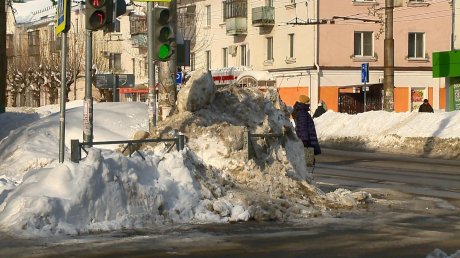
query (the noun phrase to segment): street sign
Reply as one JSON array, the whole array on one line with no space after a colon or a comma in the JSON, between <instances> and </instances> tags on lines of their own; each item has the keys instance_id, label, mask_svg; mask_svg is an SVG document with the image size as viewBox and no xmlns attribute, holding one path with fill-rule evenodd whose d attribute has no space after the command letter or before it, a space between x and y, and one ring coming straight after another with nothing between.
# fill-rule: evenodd
<instances>
[{"instance_id":1,"label":"street sign","mask_svg":"<svg viewBox=\"0 0 460 258\"><path fill-rule=\"evenodd\" d=\"M96 88L105 89L111 89L115 86L118 88L131 88L135 86L135 79L133 74L96 74L94 77L94 81Z\"/></svg>"},{"instance_id":2,"label":"street sign","mask_svg":"<svg viewBox=\"0 0 460 258\"><path fill-rule=\"evenodd\" d=\"M56 16L56 35L60 34L62 32L67 33L70 28L70 11L71 7L70 4L71 0L58 0L58 6Z\"/></svg>"},{"instance_id":3,"label":"street sign","mask_svg":"<svg viewBox=\"0 0 460 258\"><path fill-rule=\"evenodd\" d=\"M369 64L367 63L362 63L361 68L361 83L364 83L362 84L369 82Z\"/></svg>"},{"instance_id":4,"label":"street sign","mask_svg":"<svg viewBox=\"0 0 460 258\"><path fill-rule=\"evenodd\" d=\"M183 79L183 77L182 72L177 72L176 75L176 84L181 84Z\"/></svg>"}]
</instances>

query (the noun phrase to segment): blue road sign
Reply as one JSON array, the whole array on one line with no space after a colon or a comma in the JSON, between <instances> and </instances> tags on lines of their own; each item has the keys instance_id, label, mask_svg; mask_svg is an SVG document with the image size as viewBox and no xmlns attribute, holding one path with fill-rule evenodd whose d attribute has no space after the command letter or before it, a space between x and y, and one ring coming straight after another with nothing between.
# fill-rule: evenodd
<instances>
[{"instance_id":1,"label":"blue road sign","mask_svg":"<svg viewBox=\"0 0 460 258\"><path fill-rule=\"evenodd\" d=\"M176 75L176 84L181 84L183 79L183 77L182 72L177 72Z\"/></svg>"},{"instance_id":2,"label":"blue road sign","mask_svg":"<svg viewBox=\"0 0 460 258\"><path fill-rule=\"evenodd\" d=\"M369 64L367 63L362 63L361 68L361 83L363 83L363 84L367 82L369 82Z\"/></svg>"}]
</instances>

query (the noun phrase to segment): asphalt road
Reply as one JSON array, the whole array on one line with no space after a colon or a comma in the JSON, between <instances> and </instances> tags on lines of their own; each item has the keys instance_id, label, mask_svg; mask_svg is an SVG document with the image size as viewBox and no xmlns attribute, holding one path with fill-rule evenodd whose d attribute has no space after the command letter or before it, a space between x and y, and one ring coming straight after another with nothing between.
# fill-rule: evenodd
<instances>
[{"instance_id":1,"label":"asphalt road","mask_svg":"<svg viewBox=\"0 0 460 258\"><path fill-rule=\"evenodd\" d=\"M314 171L315 179L323 189L327 189L327 184L332 189L340 186L351 190L361 188L385 188L419 196L426 196L442 198L460 199L460 160L448 160L434 159L422 157L406 156L391 154L358 152L324 149L323 154L318 156L317 161L317 165Z\"/></svg>"},{"instance_id":2,"label":"asphalt road","mask_svg":"<svg viewBox=\"0 0 460 258\"><path fill-rule=\"evenodd\" d=\"M370 192L378 201L356 211L345 212L337 217L322 217L296 223L260 223L254 222L231 224L205 225L184 225L175 227L158 228L154 230L113 232L106 234L75 237L64 237L35 240L21 240L0 236L0 257L195 257L199 258L216 257L262 257L267 258L283 257L383 257L425 257L437 247L450 255L460 249L460 169L460 161L440 160L386 154L350 152L325 149L323 154L317 158L317 166L314 173L318 186L325 191L332 191L339 187Z\"/></svg>"}]
</instances>

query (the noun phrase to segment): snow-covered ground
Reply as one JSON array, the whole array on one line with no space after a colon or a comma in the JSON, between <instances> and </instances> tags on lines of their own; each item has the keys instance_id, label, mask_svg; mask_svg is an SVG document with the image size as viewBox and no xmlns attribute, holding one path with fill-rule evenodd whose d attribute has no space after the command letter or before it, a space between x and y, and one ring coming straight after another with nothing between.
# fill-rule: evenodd
<instances>
[{"instance_id":1,"label":"snow-covered ground","mask_svg":"<svg viewBox=\"0 0 460 258\"><path fill-rule=\"evenodd\" d=\"M382 111L372 111L355 115L344 114L329 111L315 120L317 132L323 146L358 149L365 150L375 150L387 152L406 154L430 156L444 158L460 158L460 111L447 112L427 113L410 112L398 113Z\"/></svg>"},{"instance_id":2,"label":"snow-covered ground","mask_svg":"<svg viewBox=\"0 0 460 258\"><path fill-rule=\"evenodd\" d=\"M239 89L227 89L216 94L213 104L194 112L183 111L160 123L153 137L170 135L176 130L188 135L187 149L167 152L168 147L162 143L142 149L146 161L136 154L129 158L115 150L120 147L107 145L102 149L91 149L88 156L77 164L69 161L69 150L65 152L66 162L58 164L59 105L36 108L7 108L7 112L0 115L0 219L0 231L24 236L58 234L76 234L130 228L139 228L168 223L202 223L272 219L281 220L305 218L328 213L330 207L355 207L370 197L362 192L354 193L341 189L327 195L310 183L310 176L304 164L302 144L293 134L285 108L280 108L272 96ZM342 139L352 138L373 146L395 146L395 138L404 139L409 137L451 139L460 139L460 112L437 113L431 114L374 112L356 115L339 114L330 111L315 120L320 141L338 142ZM135 131L148 130L147 106L143 103L94 103L94 141L131 139ZM287 135L283 146L269 141L256 141L261 153L262 163L245 159L242 133L245 127L256 133L263 133L284 131ZM82 139L82 101L67 103L66 122L66 146L69 148L70 139Z\"/></svg>"}]
</instances>

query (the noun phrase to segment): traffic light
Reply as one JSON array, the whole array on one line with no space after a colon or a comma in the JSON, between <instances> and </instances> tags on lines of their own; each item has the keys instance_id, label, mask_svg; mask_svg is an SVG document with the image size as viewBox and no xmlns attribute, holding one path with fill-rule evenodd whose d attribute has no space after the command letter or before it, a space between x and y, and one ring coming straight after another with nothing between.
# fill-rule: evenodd
<instances>
[{"instance_id":1,"label":"traffic light","mask_svg":"<svg viewBox=\"0 0 460 258\"><path fill-rule=\"evenodd\" d=\"M96 31L101 29L109 22L113 19L113 0L86 0L86 29Z\"/></svg>"},{"instance_id":2,"label":"traffic light","mask_svg":"<svg viewBox=\"0 0 460 258\"><path fill-rule=\"evenodd\" d=\"M173 39L173 32L172 28L170 24L171 17L171 13L169 8L161 6L154 7L154 35L153 44L154 52L153 59L157 61L166 61L170 58L173 53L171 46L171 42Z\"/></svg>"}]
</instances>

